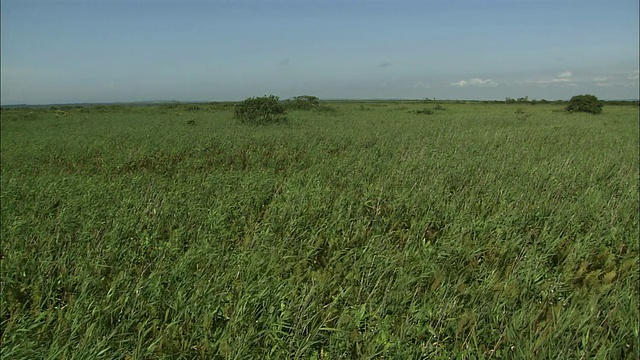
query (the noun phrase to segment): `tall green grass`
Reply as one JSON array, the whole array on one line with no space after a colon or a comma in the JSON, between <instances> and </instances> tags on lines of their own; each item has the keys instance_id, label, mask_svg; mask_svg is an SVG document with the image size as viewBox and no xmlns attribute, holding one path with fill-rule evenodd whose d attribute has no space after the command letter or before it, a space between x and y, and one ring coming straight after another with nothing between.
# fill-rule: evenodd
<instances>
[{"instance_id":1,"label":"tall green grass","mask_svg":"<svg viewBox=\"0 0 640 360\"><path fill-rule=\"evenodd\" d=\"M429 106L417 103L334 103L335 112L291 111L288 123L269 126L242 126L232 119L232 108L217 105L51 110L3 110L1 125L1 358L215 358L226 359L271 358L331 359L344 358L639 358L638 297L638 108L606 106L602 115L563 113L560 106L527 106L522 109L509 105L445 104L445 110L421 112Z\"/></svg>"}]
</instances>

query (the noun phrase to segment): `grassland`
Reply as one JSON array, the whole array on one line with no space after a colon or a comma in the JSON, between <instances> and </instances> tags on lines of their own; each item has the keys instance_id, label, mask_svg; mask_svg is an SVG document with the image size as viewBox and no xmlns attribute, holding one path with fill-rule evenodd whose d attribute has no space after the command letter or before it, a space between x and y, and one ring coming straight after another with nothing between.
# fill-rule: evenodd
<instances>
[{"instance_id":1,"label":"grassland","mask_svg":"<svg viewBox=\"0 0 640 360\"><path fill-rule=\"evenodd\" d=\"M290 111L288 123L269 126L242 126L232 119L233 109L220 104L37 110L3 110L1 125L1 358L6 359L218 358L223 359L453 358L632 359L639 358L638 199L638 107L606 106L602 115L566 114L556 105L446 104L431 115L413 113L433 105L403 102L330 104L335 112Z\"/></svg>"}]
</instances>

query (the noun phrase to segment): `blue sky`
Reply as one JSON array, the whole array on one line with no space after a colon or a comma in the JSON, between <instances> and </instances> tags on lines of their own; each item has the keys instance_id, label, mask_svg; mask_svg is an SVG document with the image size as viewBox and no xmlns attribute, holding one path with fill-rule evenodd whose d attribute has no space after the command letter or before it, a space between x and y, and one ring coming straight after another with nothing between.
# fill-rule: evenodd
<instances>
[{"instance_id":1,"label":"blue sky","mask_svg":"<svg viewBox=\"0 0 640 360\"><path fill-rule=\"evenodd\" d=\"M241 100L248 97L272 94L285 98L308 93L324 99L424 99L501 99L527 96L532 99L569 99L572 95L590 93L604 99L639 98L638 0L419 0L225 0L200 1L192 0L2 0L1 9L1 104L34 104L162 100L197 101Z\"/></svg>"}]
</instances>

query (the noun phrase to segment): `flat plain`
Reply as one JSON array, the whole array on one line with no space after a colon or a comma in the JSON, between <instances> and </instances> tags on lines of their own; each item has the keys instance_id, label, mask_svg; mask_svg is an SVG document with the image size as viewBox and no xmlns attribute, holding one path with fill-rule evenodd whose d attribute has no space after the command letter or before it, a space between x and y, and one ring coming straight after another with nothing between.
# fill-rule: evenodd
<instances>
[{"instance_id":1,"label":"flat plain","mask_svg":"<svg viewBox=\"0 0 640 360\"><path fill-rule=\"evenodd\" d=\"M602 114L565 113L561 105L443 104L429 115L415 110L431 109L435 103L389 101L381 102L329 102L327 111L289 111L287 123L251 127L235 122L230 104L172 104L153 106L109 106L1 110L1 358L10 359L216 358L220 359L457 358L638 359L639 351L638 207L639 139L637 106L605 106Z\"/></svg>"}]
</instances>

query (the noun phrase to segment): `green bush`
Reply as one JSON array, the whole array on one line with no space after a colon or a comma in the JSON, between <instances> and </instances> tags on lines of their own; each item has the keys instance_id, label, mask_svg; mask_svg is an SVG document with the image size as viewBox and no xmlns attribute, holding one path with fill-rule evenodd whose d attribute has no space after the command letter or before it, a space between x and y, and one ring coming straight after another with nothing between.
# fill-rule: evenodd
<instances>
[{"instance_id":1,"label":"green bush","mask_svg":"<svg viewBox=\"0 0 640 360\"><path fill-rule=\"evenodd\" d=\"M259 97L251 97L236 105L235 110L234 117L242 123L257 124L264 124L277 122L286 120L286 109L279 101L279 97L272 95Z\"/></svg>"},{"instance_id":2,"label":"green bush","mask_svg":"<svg viewBox=\"0 0 640 360\"><path fill-rule=\"evenodd\" d=\"M594 114L598 114L602 112L603 102L598 100L597 96L586 94L588 95L577 95L572 97L565 109L569 112L585 112Z\"/></svg>"},{"instance_id":3,"label":"green bush","mask_svg":"<svg viewBox=\"0 0 640 360\"><path fill-rule=\"evenodd\" d=\"M320 106L320 102L318 97L307 95L303 95L301 96L297 96L290 99L286 101L286 105L288 109L303 110L317 110Z\"/></svg>"},{"instance_id":4,"label":"green bush","mask_svg":"<svg viewBox=\"0 0 640 360\"><path fill-rule=\"evenodd\" d=\"M180 105L179 109L185 111L189 112L193 111L197 111L201 109L200 108L198 105L190 104L189 105L186 104L181 106Z\"/></svg>"},{"instance_id":5,"label":"green bush","mask_svg":"<svg viewBox=\"0 0 640 360\"><path fill-rule=\"evenodd\" d=\"M422 115L432 115L434 114L434 110L430 109L423 109L421 110L417 110L411 111L412 113Z\"/></svg>"}]
</instances>

